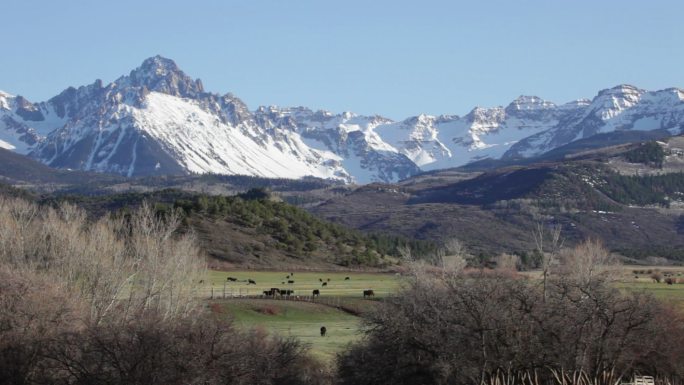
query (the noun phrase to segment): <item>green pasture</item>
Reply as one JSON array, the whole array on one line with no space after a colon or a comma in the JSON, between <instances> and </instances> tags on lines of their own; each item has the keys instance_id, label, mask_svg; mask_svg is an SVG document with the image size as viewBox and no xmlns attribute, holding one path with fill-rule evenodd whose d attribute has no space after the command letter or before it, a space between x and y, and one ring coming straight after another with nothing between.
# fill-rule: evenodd
<instances>
[{"instance_id":1,"label":"green pasture","mask_svg":"<svg viewBox=\"0 0 684 385\"><path fill-rule=\"evenodd\" d=\"M337 353L344 349L348 344L361 338L360 329L360 318L335 308L315 303L261 299L231 299L229 300L217 300L213 303L220 305L225 312L240 326L244 328L261 328L270 333L286 337L293 336L305 343L310 345L312 354L326 363L331 363ZM321 337L320 332L321 326L325 326L327 330L326 337Z\"/></svg>"},{"instance_id":2,"label":"green pasture","mask_svg":"<svg viewBox=\"0 0 684 385\"><path fill-rule=\"evenodd\" d=\"M304 272L246 271L210 271L205 283L206 295L210 296L213 289L214 303L218 305L240 326L246 328L260 328L270 333L282 336L293 336L310 345L313 355L330 364L336 355L350 343L360 338L360 318L354 315L374 306L377 302L361 298L363 290L372 289L379 298L401 291L403 278L393 274L356 272ZM653 282L649 274L640 274L635 277L632 271L633 267L623 266L624 272L616 286L622 290L641 291L652 294L657 299L674 303L679 308L684 310L684 283L670 284ZM322 297L318 303L264 299L237 298L241 296L257 296L271 288L294 290L295 296L306 297L311 295L312 290L319 289ZM680 268L671 275L680 278L684 276L684 268ZM320 326L325 326L328 332L326 337L320 337ZM226 277L238 278L238 282L227 282ZM248 278L256 281L257 285L247 285ZM328 283L324 288L320 280ZM293 284L288 284L287 280L294 280ZM222 299L225 287L226 299Z\"/></svg>"},{"instance_id":3,"label":"green pasture","mask_svg":"<svg viewBox=\"0 0 684 385\"><path fill-rule=\"evenodd\" d=\"M289 272L257 271L210 271L204 291L210 294L213 287L214 298L223 297L224 287L227 296L249 296L260 295L263 291L274 288L294 290L294 295L301 296L311 296L313 289L319 289L321 297L363 297L363 290L372 289L377 297L386 296L399 290L401 285L401 278L393 274L356 272ZM227 282L226 277L238 278L238 282ZM256 285L247 284L248 279L254 280ZM322 286L321 280L325 281L328 286ZM288 280L295 281L289 285ZM349 276L349 280L344 279Z\"/></svg>"},{"instance_id":4,"label":"green pasture","mask_svg":"<svg viewBox=\"0 0 684 385\"><path fill-rule=\"evenodd\" d=\"M661 282L662 283L649 282L641 280L636 280L632 281L622 281L617 284L619 288L632 291L642 291L651 294L657 299L674 304L678 308L684 310L684 284L675 284L671 285Z\"/></svg>"},{"instance_id":5,"label":"green pasture","mask_svg":"<svg viewBox=\"0 0 684 385\"><path fill-rule=\"evenodd\" d=\"M666 267L658 266L632 266L626 265L619 268L622 270L617 287L624 290L645 292L660 300L672 303L680 309L684 310L684 269L680 266L670 266ZM651 278L652 273L659 273L661 276L661 282L656 282ZM669 285L664 280L668 277L674 279L676 283Z\"/></svg>"},{"instance_id":6,"label":"green pasture","mask_svg":"<svg viewBox=\"0 0 684 385\"><path fill-rule=\"evenodd\" d=\"M363 299L363 290L372 289L378 299L401 290L402 278L393 274L357 272L299 272L251 271L210 271L205 283L204 291L208 297L213 293L213 304L217 304L240 326L246 328L261 328L271 333L286 337L292 336L311 346L312 355L330 364L337 353L344 349L348 344L361 338L359 317L355 315L373 306L378 302ZM271 299L239 298L241 296L257 296L272 288L294 290L294 296L309 297L314 289L320 290L320 298L317 303ZM327 334L324 338L320 336L320 326L327 327ZM228 282L227 277L237 278L238 282ZM256 285L247 284L248 279L254 280ZM328 284L323 287L321 280ZM289 285L288 280L295 281Z\"/></svg>"}]
</instances>

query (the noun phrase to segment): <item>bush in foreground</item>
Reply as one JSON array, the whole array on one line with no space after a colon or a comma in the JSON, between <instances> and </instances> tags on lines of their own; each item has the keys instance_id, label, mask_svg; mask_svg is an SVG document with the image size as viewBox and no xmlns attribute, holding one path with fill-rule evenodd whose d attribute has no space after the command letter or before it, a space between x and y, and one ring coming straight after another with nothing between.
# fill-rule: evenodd
<instances>
[{"instance_id":1,"label":"bush in foreground","mask_svg":"<svg viewBox=\"0 0 684 385\"><path fill-rule=\"evenodd\" d=\"M338 358L339 384L346 384L598 384L612 384L629 379L635 373L653 374L672 383L681 383L684 373L681 363L684 352L684 320L678 313L669 310L646 295L621 293L600 277L589 280L577 280L569 276L556 276L548 281L546 297L541 287L534 282L507 274L481 271L469 274L453 274L438 277L422 276L415 279L411 287L400 295L387 300L378 310L366 315L367 334L364 341L353 346Z\"/></svg>"}]
</instances>

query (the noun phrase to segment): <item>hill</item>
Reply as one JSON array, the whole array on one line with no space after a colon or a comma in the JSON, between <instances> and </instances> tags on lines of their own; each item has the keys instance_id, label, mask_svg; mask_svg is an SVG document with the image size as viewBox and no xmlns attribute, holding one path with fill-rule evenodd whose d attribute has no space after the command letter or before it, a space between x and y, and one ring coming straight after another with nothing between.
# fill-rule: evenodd
<instances>
[{"instance_id":1,"label":"hill","mask_svg":"<svg viewBox=\"0 0 684 385\"><path fill-rule=\"evenodd\" d=\"M409 245L418 257L434 253L437 247L435 243L410 239L405 237L375 233L363 233L316 217L302 209L284 202L262 189L253 189L235 196L212 196L176 190L167 189L146 193L130 193L92 196L74 195L51 195L40 197L40 203L53 205L63 202L69 202L85 208L94 218L108 213L125 216L130 210L146 201L154 206L160 216L178 209L183 217L184 231L191 231L197 234L200 244L215 266L253 268L335 269L344 268L382 268L396 264L399 256L398 246Z\"/></svg>"},{"instance_id":2,"label":"hill","mask_svg":"<svg viewBox=\"0 0 684 385\"><path fill-rule=\"evenodd\" d=\"M534 249L532 231L538 222L561 225L566 245L570 246L586 238L600 238L612 249L629 256L643 258L655 256L684 261L684 176L681 165L684 152L679 151L679 137L667 142L645 142L586 151L574 158L526 165L509 166L488 171L470 172L451 170L420 175L393 185L367 185L342 196L332 198L310 210L317 215L353 227L369 231L380 231L441 242L455 237L466 243L471 253L493 255L503 252L529 253ZM666 150L662 165L650 160L654 143Z\"/></svg>"}]
</instances>

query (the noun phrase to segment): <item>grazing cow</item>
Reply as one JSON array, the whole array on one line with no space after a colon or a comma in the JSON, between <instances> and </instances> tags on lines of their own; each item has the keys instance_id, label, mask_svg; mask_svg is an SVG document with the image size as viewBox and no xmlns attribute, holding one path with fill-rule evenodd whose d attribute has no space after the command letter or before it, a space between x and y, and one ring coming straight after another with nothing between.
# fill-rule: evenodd
<instances>
[{"instance_id":1,"label":"grazing cow","mask_svg":"<svg viewBox=\"0 0 684 385\"><path fill-rule=\"evenodd\" d=\"M285 284L284 280L283 282L282 280L281 284Z\"/></svg>"},{"instance_id":2,"label":"grazing cow","mask_svg":"<svg viewBox=\"0 0 684 385\"><path fill-rule=\"evenodd\" d=\"M675 280L671 278L666 278L665 281L668 285L673 285L675 282Z\"/></svg>"},{"instance_id":3,"label":"grazing cow","mask_svg":"<svg viewBox=\"0 0 684 385\"><path fill-rule=\"evenodd\" d=\"M348 280L350 280L350 278L348 275L346 278L345 276L345 281Z\"/></svg>"},{"instance_id":4,"label":"grazing cow","mask_svg":"<svg viewBox=\"0 0 684 385\"><path fill-rule=\"evenodd\" d=\"M323 286L327 286L327 282L323 282L322 285Z\"/></svg>"},{"instance_id":5,"label":"grazing cow","mask_svg":"<svg viewBox=\"0 0 684 385\"><path fill-rule=\"evenodd\" d=\"M234 277L227 277L227 279L225 280L232 282L236 282L238 279Z\"/></svg>"},{"instance_id":6,"label":"grazing cow","mask_svg":"<svg viewBox=\"0 0 684 385\"><path fill-rule=\"evenodd\" d=\"M294 294L294 290L286 289L281 289L280 292L281 296L290 296L290 295Z\"/></svg>"},{"instance_id":7,"label":"grazing cow","mask_svg":"<svg viewBox=\"0 0 684 385\"><path fill-rule=\"evenodd\" d=\"M263 291L263 294L266 296L271 296L273 295L273 291L271 290L267 291Z\"/></svg>"},{"instance_id":8,"label":"grazing cow","mask_svg":"<svg viewBox=\"0 0 684 385\"><path fill-rule=\"evenodd\" d=\"M363 298L369 297L373 297L374 295L374 291L371 289L367 289L369 290L363 290Z\"/></svg>"},{"instance_id":9,"label":"grazing cow","mask_svg":"<svg viewBox=\"0 0 684 385\"><path fill-rule=\"evenodd\" d=\"M325 326L322 326L320 329L320 333L323 338L326 334L327 330Z\"/></svg>"},{"instance_id":10,"label":"grazing cow","mask_svg":"<svg viewBox=\"0 0 684 385\"><path fill-rule=\"evenodd\" d=\"M323 282L322 278L319 278L319 282Z\"/></svg>"},{"instance_id":11,"label":"grazing cow","mask_svg":"<svg viewBox=\"0 0 684 385\"><path fill-rule=\"evenodd\" d=\"M272 293L272 295L279 294L281 294L279 289L277 288L271 288L270 290Z\"/></svg>"},{"instance_id":12,"label":"grazing cow","mask_svg":"<svg viewBox=\"0 0 684 385\"><path fill-rule=\"evenodd\" d=\"M204 280L200 280L199 283L199 284L203 284L204 282Z\"/></svg>"},{"instance_id":13,"label":"grazing cow","mask_svg":"<svg viewBox=\"0 0 684 385\"><path fill-rule=\"evenodd\" d=\"M256 284L255 280L249 279L248 280L248 285L251 284L256 285Z\"/></svg>"},{"instance_id":14,"label":"grazing cow","mask_svg":"<svg viewBox=\"0 0 684 385\"><path fill-rule=\"evenodd\" d=\"M293 280L288 280L287 283L289 284L293 284L296 282Z\"/></svg>"},{"instance_id":15,"label":"grazing cow","mask_svg":"<svg viewBox=\"0 0 684 385\"><path fill-rule=\"evenodd\" d=\"M318 289L314 289L312 293L312 297L315 297L320 296L320 290Z\"/></svg>"},{"instance_id":16,"label":"grazing cow","mask_svg":"<svg viewBox=\"0 0 684 385\"><path fill-rule=\"evenodd\" d=\"M332 280L329 278L327 278L327 282L330 282Z\"/></svg>"},{"instance_id":17,"label":"grazing cow","mask_svg":"<svg viewBox=\"0 0 684 385\"><path fill-rule=\"evenodd\" d=\"M288 275L284 278L288 279L291 277Z\"/></svg>"}]
</instances>

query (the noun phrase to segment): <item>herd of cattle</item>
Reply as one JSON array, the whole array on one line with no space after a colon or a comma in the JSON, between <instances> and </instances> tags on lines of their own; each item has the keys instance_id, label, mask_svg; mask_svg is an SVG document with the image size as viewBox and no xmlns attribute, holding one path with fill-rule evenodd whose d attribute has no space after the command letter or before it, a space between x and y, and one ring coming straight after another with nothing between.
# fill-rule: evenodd
<instances>
[{"instance_id":1,"label":"herd of cattle","mask_svg":"<svg viewBox=\"0 0 684 385\"><path fill-rule=\"evenodd\" d=\"M278 297L289 297L294 295L294 290L277 288L270 288L269 290L265 290L262 292L263 296L275 298ZM245 282L249 285L256 285L256 281L252 279L242 280L242 281L237 278L230 276L226 278L226 282ZM370 298L375 296L373 289L363 289L363 298ZM287 280L280 283L294 284L294 273L291 273L284 278ZM311 296L313 298L319 297L322 292L318 289L313 289ZM326 287L331 280L328 278L325 280L319 278L322 287ZM348 276L343 279L348 282L351 278Z\"/></svg>"}]
</instances>

